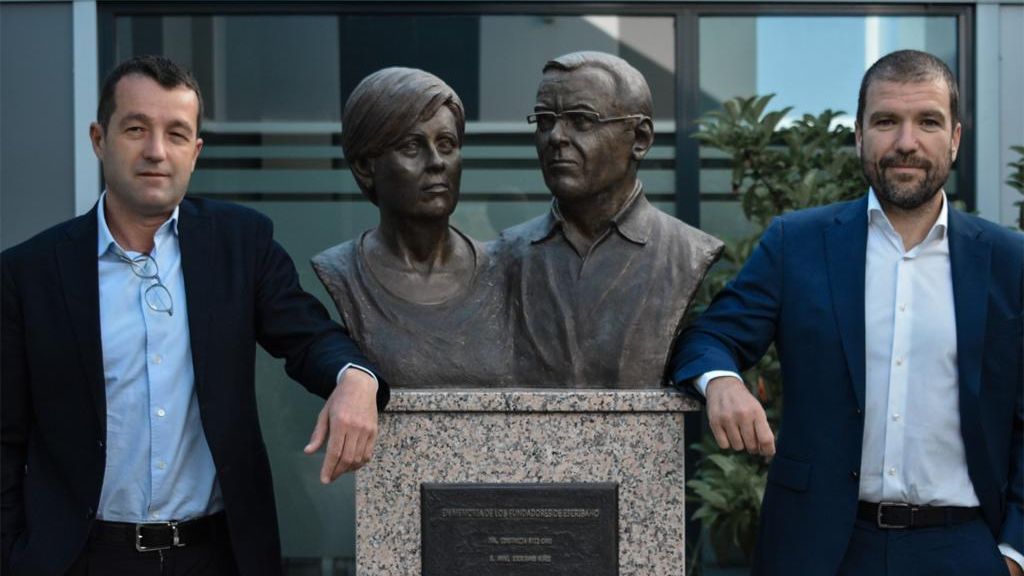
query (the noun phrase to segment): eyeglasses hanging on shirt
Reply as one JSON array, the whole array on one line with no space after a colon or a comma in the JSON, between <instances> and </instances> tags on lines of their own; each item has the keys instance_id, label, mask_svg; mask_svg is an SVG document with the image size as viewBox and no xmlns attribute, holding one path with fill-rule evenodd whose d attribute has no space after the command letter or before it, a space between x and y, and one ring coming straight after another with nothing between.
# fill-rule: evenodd
<instances>
[{"instance_id":1,"label":"eyeglasses hanging on shirt","mask_svg":"<svg viewBox=\"0 0 1024 576\"><path fill-rule=\"evenodd\" d=\"M155 259L146 253L131 258L123 254L117 254L120 259L127 264L136 276L145 280L152 280L156 282L147 287L144 293L144 299L148 307L152 310L159 313L166 313L173 317L173 301L169 289L161 282L158 265Z\"/></svg>"}]
</instances>

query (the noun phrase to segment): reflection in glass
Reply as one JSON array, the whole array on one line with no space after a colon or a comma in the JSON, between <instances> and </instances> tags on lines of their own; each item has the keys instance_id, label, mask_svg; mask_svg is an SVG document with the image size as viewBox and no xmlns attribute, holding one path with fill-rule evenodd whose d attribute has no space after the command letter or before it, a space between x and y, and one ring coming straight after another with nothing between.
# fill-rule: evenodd
<instances>
[{"instance_id":1,"label":"reflection in glass","mask_svg":"<svg viewBox=\"0 0 1024 576\"><path fill-rule=\"evenodd\" d=\"M768 109L793 108L782 122L783 126L806 113L818 114L829 108L845 112L835 121L853 127L861 78L868 67L884 54L901 49L915 49L927 51L943 59L952 70L958 70L957 21L954 16L715 16L701 18L699 25L700 64L699 69L700 95L699 114L720 108L723 102L733 97L775 94ZM750 231L739 205L728 193L731 188L731 168L720 152L702 146L700 150L700 189L702 196L702 229L721 238L737 239L745 237ZM946 186L946 191L955 196L956 176L951 176Z\"/></svg>"},{"instance_id":2,"label":"reflection in glass","mask_svg":"<svg viewBox=\"0 0 1024 576\"><path fill-rule=\"evenodd\" d=\"M852 126L860 80L867 68L882 55L898 49L915 49L927 51L943 59L953 70L957 70L956 16L861 16L839 17L811 16L759 16L755 17L705 17L700 19L700 59L701 113L717 108L730 97L775 93L772 107L794 106L790 119L806 113L816 114L827 108L847 112L842 122Z\"/></svg>"}]
</instances>

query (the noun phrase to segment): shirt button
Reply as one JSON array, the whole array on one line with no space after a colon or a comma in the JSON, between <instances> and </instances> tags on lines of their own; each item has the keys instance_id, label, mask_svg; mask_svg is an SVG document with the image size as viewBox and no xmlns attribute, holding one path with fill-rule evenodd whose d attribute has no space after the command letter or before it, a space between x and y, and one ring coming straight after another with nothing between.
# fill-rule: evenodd
<instances>
[{"instance_id":1,"label":"shirt button","mask_svg":"<svg viewBox=\"0 0 1024 576\"><path fill-rule=\"evenodd\" d=\"M897 357L895 361L896 365L898 366L902 366L903 362L903 357Z\"/></svg>"},{"instance_id":2,"label":"shirt button","mask_svg":"<svg viewBox=\"0 0 1024 576\"><path fill-rule=\"evenodd\" d=\"M158 461L156 465L158 469L163 470L166 468L166 463L162 461Z\"/></svg>"},{"instance_id":3,"label":"shirt button","mask_svg":"<svg viewBox=\"0 0 1024 576\"><path fill-rule=\"evenodd\" d=\"M156 415L159 417L163 418L166 414L165 410L161 408L159 408L158 410L157 408Z\"/></svg>"},{"instance_id":4,"label":"shirt button","mask_svg":"<svg viewBox=\"0 0 1024 576\"><path fill-rule=\"evenodd\" d=\"M905 303L901 303L899 306L899 310L902 312L906 310L906 306L907 307Z\"/></svg>"},{"instance_id":5,"label":"shirt button","mask_svg":"<svg viewBox=\"0 0 1024 576\"><path fill-rule=\"evenodd\" d=\"M153 355L152 360L153 363L158 365L162 363L162 357L160 354L157 354Z\"/></svg>"},{"instance_id":6,"label":"shirt button","mask_svg":"<svg viewBox=\"0 0 1024 576\"><path fill-rule=\"evenodd\" d=\"M892 420L897 422L899 421L901 417L900 414L896 413L895 412L892 416Z\"/></svg>"},{"instance_id":7,"label":"shirt button","mask_svg":"<svg viewBox=\"0 0 1024 576\"><path fill-rule=\"evenodd\" d=\"M152 512L151 512L150 516L152 519L156 519L159 518L159 511L154 511Z\"/></svg>"},{"instance_id":8,"label":"shirt button","mask_svg":"<svg viewBox=\"0 0 1024 576\"><path fill-rule=\"evenodd\" d=\"M888 471L888 475L891 476L895 476L896 474L896 469L895 467L891 467Z\"/></svg>"}]
</instances>

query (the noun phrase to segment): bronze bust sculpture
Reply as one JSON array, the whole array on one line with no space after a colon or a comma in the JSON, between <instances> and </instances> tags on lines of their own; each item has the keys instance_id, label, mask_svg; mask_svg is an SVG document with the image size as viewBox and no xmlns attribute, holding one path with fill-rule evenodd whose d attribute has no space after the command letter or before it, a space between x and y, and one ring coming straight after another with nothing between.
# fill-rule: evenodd
<instances>
[{"instance_id":1,"label":"bronze bust sculpture","mask_svg":"<svg viewBox=\"0 0 1024 576\"><path fill-rule=\"evenodd\" d=\"M696 290L724 246L718 240L658 210L647 201L637 174L639 164L653 144L652 98L645 78L622 58L599 52L576 52L551 60L545 65L535 108L527 120L536 125L535 142L545 181L554 198L550 212L503 232L495 248L506 260L506 281L511 295L517 384L557 387L640 388L661 386L672 343L682 328L682 321Z\"/></svg>"},{"instance_id":2,"label":"bronze bust sculpture","mask_svg":"<svg viewBox=\"0 0 1024 576\"><path fill-rule=\"evenodd\" d=\"M449 225L449 217L458 203L465 115L461 100L449 86L431 73L409 68L385 68L366 77L348 98L343 114L342 146L351 170L363 194L379 208L380 224L355 239L325 250L313 258L313 268L330 293L349 332L393 386L423 388L501 385L509 374L511 347L506 325L497 269L484 246Z\"/></svg>"},{"instance_id":3,"label":"bronze bust sculpture","mask_svg":"<svg viewBox=\"0 0 1024 576\"><path fill-rule=\"evenodd\" d=\"M504 231L498 239L484 247L447 223L458 201L465 116L460 99L443 81L424 71L389 67L365 78L348 99L343 115L343 148L361 191L380 208L380 225L356 239L326 250L313 258L314 269L333 297L346 327L392 385L399 387L457 387L644 388L661 386L670 351L694 293L722 249L722 242L654 208L645 196L636 171L654 141L651 92L643 76L621 58L602 53L578 51L546 63L534 111L527 120L536 125L535 142L546 185L554 197L549 213Z\"/></svg>"}]
</instances>

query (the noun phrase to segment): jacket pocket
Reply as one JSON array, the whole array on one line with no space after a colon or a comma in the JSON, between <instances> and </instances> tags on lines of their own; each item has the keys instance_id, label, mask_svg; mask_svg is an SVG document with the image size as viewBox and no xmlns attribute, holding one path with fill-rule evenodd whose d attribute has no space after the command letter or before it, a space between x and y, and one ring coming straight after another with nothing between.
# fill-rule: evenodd
<instances>
[{"instance_id":1,"label":"jacket pocket","mask_svg":"<svg viewBox=\"0 0 1024 576\"><path fill-rule=\"evenodd\" d=\"M803 462L791 459L781 455L777 455L770 466L767 478L768 482L796 491L802 492L807 490L809 483L812 466L810 463Z\"/></svg>"}]
</instances>

